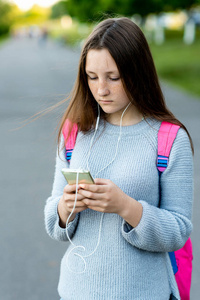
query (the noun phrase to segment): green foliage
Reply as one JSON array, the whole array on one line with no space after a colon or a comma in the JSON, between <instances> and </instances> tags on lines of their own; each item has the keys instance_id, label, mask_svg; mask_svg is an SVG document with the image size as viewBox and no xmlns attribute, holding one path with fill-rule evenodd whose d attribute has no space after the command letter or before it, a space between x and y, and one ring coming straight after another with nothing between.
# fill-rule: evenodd
<instances>
[{"instance_id":1,"label":"green foliage","mask_svg":"<svg viewBox=\"0 0 200 300\"><path fill-rule=\"evenodd\" d=\"M92 1L94 0L68 0L67 3L68 11L71 16L74 17L78 18L80 21L85 22L89 22L94 21L98 13L98 10L100 6L99 4L100 0Z\"/></svg>"},{"instance_id":2,"label":"green foliage","mask_svg":"<svg viewBox=\"0 0 200 300\"><path fill-rule=\"evenodd\" d=\"M8 36L11 29L12 30L13 25L16 21L21 13L18 7L10 2L10 3L6 0L0 0L0 36Z\"/></svg>"},{"instance_id":3,"label":"green foliage","mask_svg":"<svg viewBox=\"0 0 200 300\"><path fill-rule=\"evenodd\" d=\"M93 28L93 25L80 23L74 20L71 26L67 28L62 28L62 27L58 21L59 20L53 20L54 25L51 27L50 36L54 39L63 44L66 44L71 47L77 47L79 48L81 44L84 40L91 32Z\"/></svg>"},{"instance_id":4,"label":"green foliage","mask_svg":"<svg viewBox=\"0 0 200 300\"><path fill-rule=\"evenodd\" d=\"M158 13L162 11L166 11L178 9L183 8L188 8L195 4L200 3L200 0L144 0L95 0L64 0L59 2L52 7L52 18L59 17L67 13L73 17L76 17L79 21L83 22L87 22L96 21L106 14L114 15L118 15L131 16L135 14L139 14L145 16L150 13Z\"/></svg>"},{"instance_id":5,"label":"green foliage","mask_svg":"<svg viewBox=\"0 0 200 300\"><path fill-rule=\"evenodd\" d=\"M178 9L187 9L191 7L192 5L197 4L198 4L199 0L168 0L165 2L163 2L163 6L162 7L163 11L170 11Z\"/></svg>"},{"instance_id":6,"label":"green foliage","mask_svg":"<svg viewBox=\"0 0 200 300\"><path fill-rule=\"evenodd\" d=\"M9 32L10 26L9 21L10 21L8 17L11 9L11 5L2 0L0 0L0 35L3 35L8 33Z\"/></svg>"},{"instance_id":7,"label":"green foliage","mask_svg":"<svg viewBox=\"0 0 200 300\"><path fill-rule=\"evenodd\" d=\"M51 12L49 8L44 8L37 5L34 5L32 8L25 12L19 12L12 27L14 30L22 26L43 25L49 18Z\"/></svg>"},{"instance_id":8,"label":"green foliage","mask_svg":"<svg viewBox=\"0 0 200 300\"><path fill-rule=\"evenodd\" d=\"M53 19L55 19L67 14L68 14L68 1L61 1L52 6L52 10L50 18L51 17Z\"/></svg>"},{"instance_id":9,"label":"green foliage","mask_svg":"<svg viewBox=\"0 0 200 300\"><path fill-rule=\"evenodd\" d=\"M180 88L198 96L200 96L200 87L199 83L200 65L199 55L200 51L200 35L197 31L197 38L195 42L191 45L185 45L182 40L179 33L176 39L173 35L171 39L169 39L169 32L168 37L163 45L157 46L153 44L151 45L151 49L159 76L163 79Z\"/></svg>"}]
</instances>

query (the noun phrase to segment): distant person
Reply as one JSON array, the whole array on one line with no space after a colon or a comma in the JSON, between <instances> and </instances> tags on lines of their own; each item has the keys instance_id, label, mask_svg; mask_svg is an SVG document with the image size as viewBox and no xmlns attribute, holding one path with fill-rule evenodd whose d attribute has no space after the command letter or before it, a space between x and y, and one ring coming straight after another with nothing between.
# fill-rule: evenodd
<instances>
[{"instance_id":1,"label":"distant person","mask_svg":"<svg viewBox=\"0 0 200 300\"><path fill-rule=\"evenodd\" d=\"M48 31L46 27L43 27L41 30L39 37L39 41L38 39L40 45L45 45L47 41L48 37Z\"/></svg>"},{"instance_id":2,"label":"distant person","mask_svg":"<svg viewBox=\"0 0 200 300\"><path fill-rule=\"evenodd\" d=\"M176 119L166 106L148 44L140 28L128 18L112 18L103 21L96 26L86 41L81 54L77 79L71 95L71 101L62 118L58 136L58 149L52 194L47 200L45 208L45 224L48 233L54 240L71 242L62 259L58 289L61 300L159 300L180 299L178 290L168 253L181 248L190 236L192 229L193 167L192 142L185 126ZM171 150L168 167L160 177L156 165L157 151L157 134L163 120L180 126ZM77 169L76 182L78 183L81 169L89 170L96 184L67 184L61 170L64 168ZM70 162L66 157L63 133L67 130L71 130L74 125L79 127L76 142Z\"/></svg>"}]
</instances>

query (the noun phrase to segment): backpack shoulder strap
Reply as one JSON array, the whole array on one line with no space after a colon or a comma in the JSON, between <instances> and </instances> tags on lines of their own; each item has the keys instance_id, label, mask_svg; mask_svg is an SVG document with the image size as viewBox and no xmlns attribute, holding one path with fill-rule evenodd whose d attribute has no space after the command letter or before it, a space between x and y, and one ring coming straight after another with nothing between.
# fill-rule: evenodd
<instances>
[{"instance_id":1,"label":"backpack shoulder strap","mask_svg":"<svg viewBox=\"0 0 200 300\"><path fill-rule=\"evenodd\" d=\"M163 121L158 132L158 143L157 164L157 168L160 174L165 171L166 167L167 169L168 161L169 157L172 146L175 139L180 126L167 122ZM175 252L169 252L169 255L171 262L174 274L176 274L178 270L177 264L176 261ZM160 202L159 205L160 207Z\"/></svg>"},{"instance_id":2,"label":"backpack shoulder strap","mask_svg":"<svg viewBox=\"0 0 200 300\"><path fill-rule=\"evenodd\" d=\"M172 146L175 139L180 126L167 122L163 121L158 132L158 146L157 163L157 167L160 172L165 172L163 171L167 168L168 162L169 157Z\"/></svg>"},{"instance_id":3,"label":"backpack shoulder strap","mask_svg":"<svg viewBox=\"0 0 200 300\"><path fill-rule=\"evenodd\" d=\"M72 130L69 137L68 136L70 126L71 124L71 122L67 119L64 124L62 131L64 137L65 143L66 154L66 158L69 162L71 159L72 152L73 150L75 145L76 139L78 132L78 126L75 122L73 125ZM68 138L67 140L67 136Z\"/></svg>"}]
</instances>

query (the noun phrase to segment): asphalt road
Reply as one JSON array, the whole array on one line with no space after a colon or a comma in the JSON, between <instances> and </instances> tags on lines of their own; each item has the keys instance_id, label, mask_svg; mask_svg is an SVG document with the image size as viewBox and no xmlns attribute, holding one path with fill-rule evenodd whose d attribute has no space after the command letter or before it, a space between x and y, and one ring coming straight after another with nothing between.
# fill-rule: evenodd
<instances>
[{"instance_id":1,"label":"asphalt road","mask_svg":"<svg viewBox=\"0 0 200 300\"><path fill-rule=\"evenodd\" d=\"M1 170L0 175L0 197L1 201L0 218L0 300L58 300L57 287L60 261L67 245L63 243L59 243L50 239L45 232L43 212L46 199L49 195L52 187L56 147L56 127L65 105L43 117L17 130L17 128L23 125L26 119L63 99L71 89L76 75L79 55L79 51L72 50L50 42L45 45L39 45L36 40L23 39L19 40L9 40L0 45L0 139L1 144L0 151ZM173 89L165 84L163 86L167 101L169 107L188 128L192 136L195 147L195 178L194 211L193 218L194 228L192 236L194 251L194 264L191 300L199 300L200 270L200 243L199 234L200 220L198 215L200 211L200 203L199 199L200 191L200 141L199 137L200 125L200 100L188 94Z\"/></svg>"}]
</instances>

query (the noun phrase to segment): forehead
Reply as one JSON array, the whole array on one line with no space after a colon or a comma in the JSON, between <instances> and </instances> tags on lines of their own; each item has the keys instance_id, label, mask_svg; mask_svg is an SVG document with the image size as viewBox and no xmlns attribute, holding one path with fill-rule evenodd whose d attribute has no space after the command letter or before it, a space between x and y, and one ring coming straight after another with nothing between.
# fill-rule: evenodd
<instances>
[{"instance_id":1,"label":"forehead","mask_svg":"<svg viewBox=\"0 0 200 300\"><path fill-rule=\"evenodd\" d=\"M85 65L86 71L88 71L103 70L111 72L114 71L118 71L117 65L111 55L107 49L102 49L98 50L94 49L92 49L88 51L86 58L86 67Z\"/></svg>"}]
</instances>

